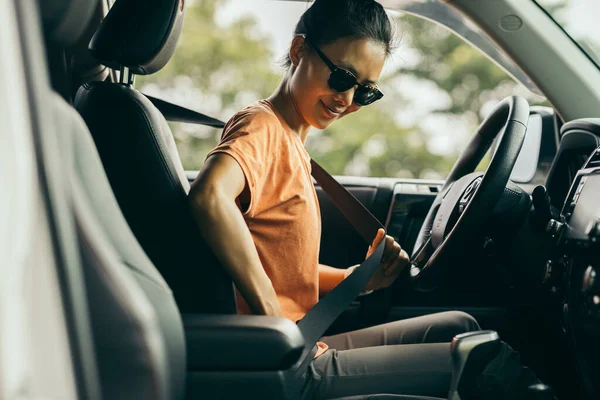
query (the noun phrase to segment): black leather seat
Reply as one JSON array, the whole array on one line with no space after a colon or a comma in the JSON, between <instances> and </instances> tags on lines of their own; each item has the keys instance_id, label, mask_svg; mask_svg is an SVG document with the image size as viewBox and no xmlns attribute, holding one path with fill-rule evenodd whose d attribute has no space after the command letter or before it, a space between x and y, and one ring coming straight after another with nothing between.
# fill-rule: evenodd
<instances>
[{"instance_id":1,"label":"black leather seat","mask_svg":"<svg viewBox=\"0 0 600 400\"><path fill-rule=\"evenodd\" d=\"M145 251L172 288L181 311L185 313L237 313L232 282L201 237L188 207L187 196L190 186L182 166L171 131L164 117L152 103L126 80L122 83L96 82L85 84L77 92L74 103L90 129L112 188L129 225ZM180 0L117 0L89 44L90 52L102 63L117 70L122 70L123 79L130 74L151 74L161 69L172 55L182 28L184 12Z\"/></svg>"},{"instance_id":2,"label":"black leather seat","mask_svg":"<svg viewBox=\"0 0 600 400\"><path fill-rule=\"evenodd\" d=\"M57 121L63 127L60 131L66 161L69 165L68 173L75 221L80 247L102 392L105 399L183 399L186 373L186 348L182 321L170 288L142 250L121 214L107 181L102 175L102 167L84 123L72 108L57 95L54 104Z\"/></svg>"}]
</instances>

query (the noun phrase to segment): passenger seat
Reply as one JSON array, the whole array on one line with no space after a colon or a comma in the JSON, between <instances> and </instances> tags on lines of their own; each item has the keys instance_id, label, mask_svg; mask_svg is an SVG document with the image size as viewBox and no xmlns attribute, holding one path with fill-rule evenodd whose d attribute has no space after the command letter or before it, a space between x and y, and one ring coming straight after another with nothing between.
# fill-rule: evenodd
<instances>
[{"instance_id":1,"label":"passenger seat","mask_svg":"<svg viewBox=\"0 0 600 400\"><path fill-rule=\"evenodd\" d=\"M128 223L141 245L173 290L179 307L183 313L204 313L235 314L236 308L233 283L201 236L188 205L187 196L190 186L180 160L172 133L163 115L145 96L133 87L134 74L151 74L157 72L168 62L174 51L182 28L184 15L183 0L117 0L91 40L89 47L91 53L99 62L121 72L121 83L91 82L80 87L74 100L75 106L84 119L91 132L113 191Z\"/></svg>"},{"instance_id":2,"label":"passenger seat","mask_svg":"<svg viewBox=\"0 0 600 400\"><path fill-rule=\"evenodd\" d=\"M122 399L179 400L184 398L186 371L186 347L182 320L170 289L141 248L124 219L104 174L102 166L86 125L74 109L61 97L48 89L47 96L55 118L58 143L63 157L61 166L68 183L67 190L80 249L81 263L89 309L95 355L99 381L103 399ZM54 0L41 8L47 39L60 48L72 43L84 30L98 0Z\"/></svg>"}]
</instances>

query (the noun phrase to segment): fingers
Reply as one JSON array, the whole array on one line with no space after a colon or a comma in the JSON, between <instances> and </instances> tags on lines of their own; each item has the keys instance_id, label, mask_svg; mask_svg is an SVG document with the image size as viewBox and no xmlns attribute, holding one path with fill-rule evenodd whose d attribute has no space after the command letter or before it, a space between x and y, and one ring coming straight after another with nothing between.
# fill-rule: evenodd
<instances>
[{"instance_id":1,"label":"fingers","mask_svg":"<svg viewBox=\"0 0 600 400\"><path fill-rule=\"evenodd\" d=\"M395 242L394 238L388 235L385 239L386 241L384 250L381 261L382 264L386 264L395 259L397 256L401 248L398 243Z\"/></svg>"},{"instance_id":2,"label":"fingers","mask_svg":"<svg viewBox=\"0 0 600 400\"><path fill-rule=\"evenodd\" d=\"M394 250L393 252L394 256L386 264L382 266L384 270L384 276L395 276L399 274L408 264L409 258L407 252L400 248L398 244L394 242Z\"/></svg>"},{"instance_id":3,"label":"fingers","mask_svg":"<svg viewBox=\"0 0 600 400\"><path fill-rule=\"evenodd\" d=\"M381 242L385 237L385 230L381 228L380 227L377 232L376 236L371 246L369 246L366 258L368 258L375 250L379 245Z\"/></svg>"},{"instance_id":4,"label":"fingers","mask_svg":"<svg viewBox=\"0 0 600 400\"><path fill-rule=\"evenodd\" d=\"M407 263L410 261L410 257L407 252L403 249L402 249L399 256L401 260Z\"/></svg>"},{"instance_id":5,"label":"fingers","mask_svg":"<svg viewBox=\"0 0 600 400\"><path fill-rule=\"evenodd\" d=\"M367 286L367 290L375 290L388 287L397 279L400 274L409 264L409 257L406 251L402 249L399 244L393 241L392 247L389 252L394 256L386 263L381 263L379 269L375 274Z\"/></svg>"},{"instance_id":6,"label":"fingers","mask_svg":"<svg viewBox=\"0 0 600 400\"><path fill-rule=\"evenodd\" d=\"M384 228L383 230L382 228L378 229L375 239L374 239L372 247L376 248L385 237L386 237Z\"/></svg>"},{"instance_id":7,"label":"fingers","mask_svg":"<svg viewBox=\"0 0 600 400\"><path fill-rule=\"evenodd\" d=\"M395 241L393 237L385 235L384 229L379 229L376 236L368 250L367 257L368 259L383 240L385 240L385 246L378 272L373 276L367 287L368 290L374 290L390 286L402 271L409 263L409 257L406 251L402 249L400 245Z\"/></svg>"}]
</instances>

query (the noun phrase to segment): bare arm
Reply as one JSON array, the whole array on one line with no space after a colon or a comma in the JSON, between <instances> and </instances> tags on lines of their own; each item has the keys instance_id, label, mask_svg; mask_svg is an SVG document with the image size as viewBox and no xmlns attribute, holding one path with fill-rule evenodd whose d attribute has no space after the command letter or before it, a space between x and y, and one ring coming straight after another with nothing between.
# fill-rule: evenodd
<instances>
[{"instance_id":1,"label":"bare arm","mask_svg":"<svg viewBox=\"0 0 600 400\"><path fill-rule=\"evenodd\" d=\"M347 270L335 268L324 264L319 264L319 293L321 296L326 294L338 285L345 277Z\"/></svg>"},{"instance_id":2,"label":"bare arm","mask_svg":"<svg viewBox=\"0 0 600 400\"><path fill-rule=\"evenodd\" d=\"M218 153L209 157L192 186L189 197L192 212L203 237L212 249L220 262L230 275L254 314L280 316L280 306L271 282L263 268L251 235L236 201L240 195L245 194L246 180L243 171L234 159L226 154Z\"/></svg>"}]
</instances>

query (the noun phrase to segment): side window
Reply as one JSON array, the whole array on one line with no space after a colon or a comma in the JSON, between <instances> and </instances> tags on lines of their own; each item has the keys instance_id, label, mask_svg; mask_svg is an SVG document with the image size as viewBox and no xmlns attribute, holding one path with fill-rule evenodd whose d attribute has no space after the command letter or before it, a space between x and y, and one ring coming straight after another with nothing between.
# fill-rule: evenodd
<instances>
[{"instance_id":1,"label":"side window","mask_svg":"<svg viewBox=\"0 0 600 400\"><path fill-rule=\"evenodd\" d=\"M506 96L517 93L524 96L533 104L543 103L544 99L535 95L517 83L495 64L460 38L437 24L408 14L389 12L395 22L399 45L386 64L379 85L385 95L383 99L337 122L324 131L313 130L309 135L306 145L311 155L332 174L408 178L443 179L481 121L496 103ZM252 1L243 0L213 1L196 0L188 3L182 37L172 60L161 72L147 77L139 77L138 87L142 92L160 97L225 120L241 108L272 93L284 73L279 64L286 53L295 24L308 5L304 2ZM200 169L209 150L217 145L221 130L174 123L173 130L184 167L188 170ZM485 167L486 159L480 167Z\"/></svg>"}]
</instances>

